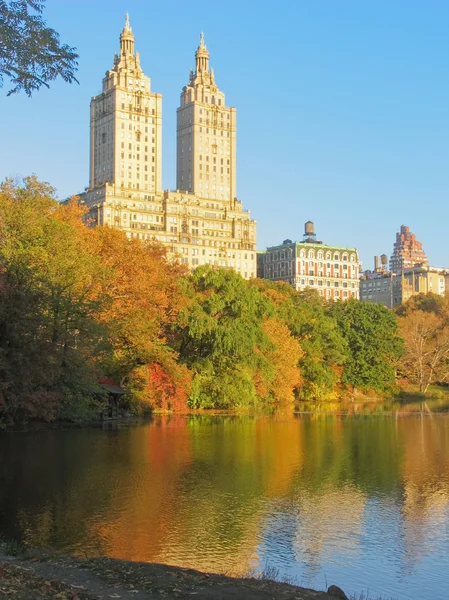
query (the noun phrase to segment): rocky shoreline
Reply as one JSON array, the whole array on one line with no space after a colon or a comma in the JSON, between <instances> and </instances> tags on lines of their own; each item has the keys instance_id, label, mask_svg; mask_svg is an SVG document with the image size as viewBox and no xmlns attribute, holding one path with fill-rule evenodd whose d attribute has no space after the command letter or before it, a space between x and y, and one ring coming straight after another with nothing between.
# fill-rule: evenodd
<instances>
[{"instance_id":1,"label":"rocky shoreline","mask_svg":"<svg viewBox=\"0 0 449 600\"><path fill-rule=\"evenodd\" d=\"M281 583L265 579L253 578L234 578L223 575L204 573L190 569L151 563L142 563L106 558L82 559L69 556L43 557L28 555L24 558L0 556L0 598L19 600L159 600L168 598L206 600L317 600L348 599L342 590L335 586L330 586L327 592L311 590L286 583Z\"/></svg>"}]
</instances>

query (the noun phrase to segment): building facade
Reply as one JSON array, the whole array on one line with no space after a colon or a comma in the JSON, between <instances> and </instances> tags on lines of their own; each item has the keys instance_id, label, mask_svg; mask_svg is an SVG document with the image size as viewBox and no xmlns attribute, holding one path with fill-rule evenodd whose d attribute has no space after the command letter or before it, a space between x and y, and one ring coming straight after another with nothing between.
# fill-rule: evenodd
<instances>
[{"instance_id":1,"label":"building facade","mask_svg":"<svg viewBox=\"0 0 449 600\"><path fill-rule=\"evenodd\" d=\"M427 256L423 250L422 243L417 240L415 234L411 233L408 226L402 225L399 232L396 235L396 240L390 260L390 270L392 273L399 274L404 270L414 267L415 265L428 264Z\"/></svg>"},{"instance_id":2,"label":"building facade","mask_svg":"<svg viewBox=\"0 0 449 600\"><path fill-rule=\"evenodd\" d=\"M359 259L357 249L328 245L316 240L313 223L309 221L305 225L304 241L300 242L294 242L288 239L278 246L268 247L264 253L260 253L258 258L259 276L274 281L285 281L291 284L298 291L308 288L317 290L318 294L328 300L346 300L352 298L359 298Z\"/></svg>"},{"instance_id":3,"label":"building facade","mask_svg":"<svg viewBox=\"0 0 449 600\"><path fill-rule=\"evenodd\" d=\"M442 296L449 287L449 270L423 265L417 265L411 268L405 269L398 274L382 269L367 271L360 278L360 300L373 303L380 303L388 308L392 308L406 301L414 295L421 293L434 293Z\"/></svg>"},{"instance_id":4,"label":"building facade","mask_svg":"<svg viewBox=\"0 0 449 600\"><path fill-rule=\"evenodd\" d=\"M177 191L162 191L162 95L152 92L150 79L142 72L139 54L135 52L133 35L128 16L120 38L120 54L115 56L113 66L104 77L102 93L91 100L91 130L90 185L79 198L89 209L87 217L91 226L106 225L122 229L128 237L144 240L155 240L165 245L170 254L192 269L204 264L233 269L246 278L256 277L256 223L235 195L236 167L236 110L225 105L225 94L216 87L214 72L209 66L209 54L202 34L196 54L196 70L191 72L188 85L183 88L177 119Z\"/></svg>"}]
</instances>

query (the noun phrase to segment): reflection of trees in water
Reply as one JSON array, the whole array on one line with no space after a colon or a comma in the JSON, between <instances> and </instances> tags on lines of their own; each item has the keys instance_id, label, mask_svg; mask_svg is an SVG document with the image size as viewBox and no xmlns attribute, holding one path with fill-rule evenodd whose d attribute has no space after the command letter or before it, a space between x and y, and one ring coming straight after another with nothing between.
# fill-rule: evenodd
<instances>
[{"instance_id":1,"label":"reflection of trees in water","mask_svg":"<svg viewBox=\"0 0 449 600\"><path fill-rule=\"evenodd\" d=\"M429 535L445 536L441 524L447 521L449 485L449 418L396 418L386 417L360 418L318 415L296 418L282 414L274 418L162 417L147 426L105 432L96 430L58 431L6 436L0 440L0 524L4 532L32 543L119 557L179 564L207 570L245 573L259 561L258 552L269 540L272 548L278 535L281 550L307 565L312 572L335 551L354 558L359 550L359 539L368 518L403 513L402 535L409 555L418 557L422 551L431 550ZM371 511L372 503L383 510Z\"/></svg>"}]
</instances>

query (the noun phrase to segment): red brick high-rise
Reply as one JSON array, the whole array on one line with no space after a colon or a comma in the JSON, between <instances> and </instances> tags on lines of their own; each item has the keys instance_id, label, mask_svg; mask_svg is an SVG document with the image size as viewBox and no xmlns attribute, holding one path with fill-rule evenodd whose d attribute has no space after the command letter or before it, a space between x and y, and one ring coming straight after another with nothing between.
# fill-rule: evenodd
<instances>
[{"instance_id":1,"label":"red brick high-rise","mask_svg":"<svg viewBox=\"0 0 449 600\"><path fill-rule=\"evenodd\" d=\"M418 264L428 264L428 259L422 247L422 243L417 240L415 234L411 233L408 226L402 225L399 232L396 235L396 240L391 258L390 259L390 270L394 273L399 274L404 270L413 267Z\"/></svg>"}]
</instances>

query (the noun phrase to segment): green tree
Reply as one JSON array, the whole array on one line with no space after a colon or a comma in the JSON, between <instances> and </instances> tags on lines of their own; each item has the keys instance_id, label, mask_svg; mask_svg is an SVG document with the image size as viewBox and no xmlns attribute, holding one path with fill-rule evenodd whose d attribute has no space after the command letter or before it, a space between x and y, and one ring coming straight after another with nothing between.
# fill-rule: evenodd
<instances>
[{"instance_id":1,"label":"green tree","mask_svg":"<svg viewBox=\"0 0 449 600\"><path fill-rule=\"evenodd\" d=\"M337 302L329 305L328 312L335 320L348 346L348 353L343 372L342 381L356 388L367 390L371 389L377 392L385 392L395 381L395 368L403 350L403 341L400 335L397 322L393 313L380 304L372 304L352 299L345 302Z\"/></svg>"},{"instance_id":2,"label":"green tree","mask_svg":"<svg viewBox=\"0 0 449 600\"><path fill-rule=\"evenodd\" d=\"M5 75L14 86L9 90L8 95L23 91L29 96L43 85L48 88L50 83L60 77L68 83L77 82L75 75L78 67L76 49L65 44L61 45L58 33L54 30L48 27L42 17L45 6L45 0L18 0L12 1L0 0L0 87L3 87L3 80Z\"/></svg>"},{"instance_id":3,"label":"green tree","mask_svg":"<svg viewBox=\"0 0 449 600\"><path fill-rule=\"evenodd\" d=\"M223 408L256 404L259 400L256 388L256 376L265 380L274 380L275 371L263 352L273 347L268 335L263 330L264 317L272 315L273 311L270 301L235 272L204 266L195 270L187 284L192 301L189 307L181 316L179 323L176 343L181 359L194 373L193 386L190 403L193 408Z\"/></svg>"}]
</instances>

